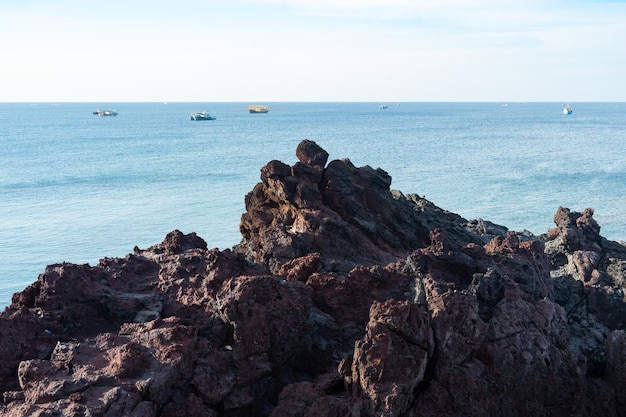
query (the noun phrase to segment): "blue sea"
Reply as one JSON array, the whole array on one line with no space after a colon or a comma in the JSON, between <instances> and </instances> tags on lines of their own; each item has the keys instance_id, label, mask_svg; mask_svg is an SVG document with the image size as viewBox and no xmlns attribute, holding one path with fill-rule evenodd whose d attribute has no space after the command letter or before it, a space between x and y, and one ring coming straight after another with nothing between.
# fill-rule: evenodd
<instances>
[{"instance_id":1,"label":"blue sea","mask_svg":"<svg viewBox=\"0 0 626 417\"><path fill-rule=\"evenodd\" d=\"M537 235L553 227L553 216L560 205L579 211L592 206L603 236L613 240L626 240L626 103L572 103L573 114L562 115L563 103L389 103L387 109L379 109L379 103L285 103L269 103L268 114L248 114L246 103L0 103L0 308L8 305L12 294L35 281L46 265L63 262L96 264L102 257L124 257L136 245L143 249L160 242L172 229L198 233L211 247L228 248L240 242L239 221L244 209L244 197L259 180L259 169L272 159L294 164L296 147L303 138L313 140L329 152L331 160L348 158L357 166L381 167L393 177L392 188L424 196L437 205L469 219L483 218L516 230L528 230ZM189 121L190 112L207 110L218 119L214 121ZM96 108L117 109L118 117L101 117L91 114Z\"/></svg>"}]
</instances>

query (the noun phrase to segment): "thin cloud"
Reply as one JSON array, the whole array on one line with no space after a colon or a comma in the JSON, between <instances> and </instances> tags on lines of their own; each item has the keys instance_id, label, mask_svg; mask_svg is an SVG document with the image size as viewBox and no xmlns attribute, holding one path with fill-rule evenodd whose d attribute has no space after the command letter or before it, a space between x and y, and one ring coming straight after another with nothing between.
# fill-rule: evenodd
<instances>
[{"instance_id":1,"label":"thin cloud","mask_svg":"<svg viewBox=\"0 0 626 417\"><path fill-rule=\"evenodd\" d=\"M113 0L95 5L77 0L63 0L53 3L27 1L0 5L0 35L7 41L0 44L0 56L6 57L0 88L6 100L61 100L63 95L85 101L102 99L103 94L119 100L150 100L166 96L172 101L196 99L231 100L252 96L278 100L368 100L383 96L406 100L502 100L511 96L524 101L559 99L565 91L569 99L617 99L626 97L626 91L618 75L626 72L622 39L626 39L626 7L625 3L580 1L501 1L323 0L315 2L296 0L188 0L183 3L155 0L147 10L140 0ZM206 84L181 82L194 74L203 74ZM251 67L260 78L251 79L248 72ZM198 48L206 40L208 47Z\"/></svg>"}]
</instances>

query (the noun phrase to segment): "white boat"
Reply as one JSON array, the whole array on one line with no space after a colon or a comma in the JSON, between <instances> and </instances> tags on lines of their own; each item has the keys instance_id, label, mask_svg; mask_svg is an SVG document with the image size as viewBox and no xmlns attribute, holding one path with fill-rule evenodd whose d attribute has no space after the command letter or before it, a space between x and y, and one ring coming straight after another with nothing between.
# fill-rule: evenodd
<instances>
[{"instance_id":1,"label":"white boat","mask_svg":"<svg viewBox=\"0 0 626 417\"><path fill-rule=\"evenodd\" d=\"M93 114L96 114L101 117L108 116L116 116L118 115L117 111L110 109L102 110L104 109L99 109L95 111L94 110Z\"/></svg>"},{"instance_id":2,"label":"white boat","mask_svg":"<svg viewBox=\"0 0 626 417\"><path fill-rule=\"evenodd\" d=\"M209 111L204 111L202 112L195 112L190 115L190 120L216 120L216 117L212 116L207 112Z\"/></svg>"},{"instance_id":3,"label":"white boat","mask_svg":"<svg viewBox=\"0 0 626 417\"><path fill-rule=\"evenodd\" d=\"M389 107L385 104L382 104L378 107L381 109L386 109Z\"/></svg>"},{"instance_id":4,"label":"white boat","mask_svg":"<svg viewBox=\"0 0 626 417\"><path fill-rule=\"evenodd\" d=\"M572 110L573 111L570 105L568 104L566 104L563 109L563 114L566 115L572 114Z\"/></svg>"}]
</instances>

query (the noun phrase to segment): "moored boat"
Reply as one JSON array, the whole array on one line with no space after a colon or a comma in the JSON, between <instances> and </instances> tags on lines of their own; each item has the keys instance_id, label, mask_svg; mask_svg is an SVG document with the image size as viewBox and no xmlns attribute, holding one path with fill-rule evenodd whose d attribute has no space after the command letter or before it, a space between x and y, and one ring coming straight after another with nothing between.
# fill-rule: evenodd
<instances>
[{"instance_id":1,"label":"moored boat","mask_svg":"<svg viewBox=\"0 0 626 417\"><path fill-rule=\"evenodd\" d=\"M212 116L207 112L209 111L204 111L202 112L195 112L190 115L190 120L216 120L216 117Z\"/></svg>"},{"instance_id":2,"label":"moored boat","mask_svg":"<svg viewBox=\"0 0 626 417\"><path fill-rule=\"evenodd\" d=\"M267 105L249 105L248 107L248 111L251 113L268 113L269 109L269 106Z\"/></svg>"},{"instance_id":3,"label":"moored boat","mask_svg":"<svg viewBox=\"0 0 626 417\"><path fill-rule=\"evenodd\" d=\"M570 105L568 104L566 104L563 109L563 114L566 115L572 114L572 110L573 111Z\"/></svg>"}]
</instances>

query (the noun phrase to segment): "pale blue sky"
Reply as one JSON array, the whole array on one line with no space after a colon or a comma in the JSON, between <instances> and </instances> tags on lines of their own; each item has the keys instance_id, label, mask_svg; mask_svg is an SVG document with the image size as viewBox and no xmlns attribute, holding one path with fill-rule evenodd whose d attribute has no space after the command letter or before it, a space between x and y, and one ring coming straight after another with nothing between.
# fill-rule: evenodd
<instances>
[{"instance_id":1,"label":"pale blue sky","mask_svg":"<svg viewBox=\"0 0 626 417\"><path fill-rule=\"evenodd\" d=\"M397 0L169 0L110 0L98 2L81 0L0 0L0 101L264 101L626 101L626 1L536 0L519 1Z\"/></svg>"}]
</instances>

